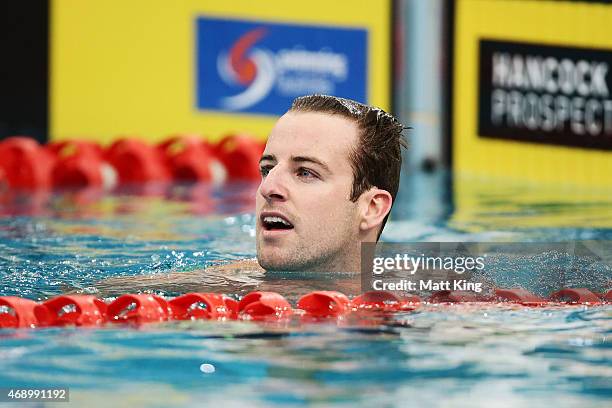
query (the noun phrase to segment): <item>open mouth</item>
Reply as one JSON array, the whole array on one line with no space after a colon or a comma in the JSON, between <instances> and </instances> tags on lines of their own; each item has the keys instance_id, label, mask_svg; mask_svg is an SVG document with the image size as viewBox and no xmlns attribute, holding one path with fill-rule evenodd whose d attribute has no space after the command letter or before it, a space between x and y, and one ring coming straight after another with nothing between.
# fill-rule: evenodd
<instances>
[{"instance_id":1,"label":"open mouth","mask_svg":"<svg viewBox=\"0 0 612 408\"><path fill-rule=\"evenodd\" d=\"M295 228L287 219L282 216L278 215L261 215L261 222L263 227L265 231L285 230L289 230Z\"/></svg>"}]
</instances>

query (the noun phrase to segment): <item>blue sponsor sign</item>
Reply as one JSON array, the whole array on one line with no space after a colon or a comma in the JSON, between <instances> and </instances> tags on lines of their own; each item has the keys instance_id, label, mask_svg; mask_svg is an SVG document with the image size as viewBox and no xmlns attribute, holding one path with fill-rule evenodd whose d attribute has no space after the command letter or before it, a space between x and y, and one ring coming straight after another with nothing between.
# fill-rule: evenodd
<instances>
[{"instance_id":1,"label":"blue sponsor sign","mask_svg":"<svg viewBox=\"0 0 612 408\"><path fill-rule=\"evenodd\" d=\"M295 97L314 93L329 94L348 98L367 103L367 30L356 28L337 28L318 26L246 21L204 17L198 17L197 22L197 108L208 110L279 115L286 111Z\"/></svg>"}]
</instances>

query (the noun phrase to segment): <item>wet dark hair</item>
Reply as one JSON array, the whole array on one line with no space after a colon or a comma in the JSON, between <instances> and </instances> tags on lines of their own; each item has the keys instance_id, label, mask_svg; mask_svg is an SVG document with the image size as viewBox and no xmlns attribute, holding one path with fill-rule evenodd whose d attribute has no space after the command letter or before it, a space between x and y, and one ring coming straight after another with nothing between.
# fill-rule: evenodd
<instances>
[{"instance_id":1,"label":"wet dark hair","mask_svg":"<svg viewBox=\"0 0 612 408\"><path fill-rule=\"evenodd\" d=\"M395 117L379 108L363 104L352 100L326 95L309 95L296 98L288 112L315 112L339 115L355 122L358 126L360 132L357 144L349 156L353 172L353 182L350 200L354 202L365 192L371 188L375 187L388 191L392 197L394 204L399 186L400 175L402 160L402 147L406 148L407 144L402 132L405 128ZM377 236L378 240L390 214L386 215Z\"/></svg>"}]
</instances>

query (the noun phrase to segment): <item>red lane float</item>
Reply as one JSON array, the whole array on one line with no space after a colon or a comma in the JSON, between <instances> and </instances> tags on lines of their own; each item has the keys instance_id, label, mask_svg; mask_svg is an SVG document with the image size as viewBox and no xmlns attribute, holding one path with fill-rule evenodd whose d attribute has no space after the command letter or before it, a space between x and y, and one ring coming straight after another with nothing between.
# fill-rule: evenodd
<instances>
[{"instance_id":1,"label":"red lane float","mask_svg":"<svg viewBox=\"0 0 612 408\"><path fill-rule=\"evenodd\" d=\"M292 308L288 301L280 294L274 292L254 291L256 292L251 292L242 298L238 305L239 316L248 318L255 320L261 320L273 318L283 318L292 314Z\"/></svg>"},{"instance_id":2,"label":"red lane float","mask_svg":"<svg viewBox=\"0 0 612 408\"><path fill-rule=\"evenodd\" d=\"M565 288L554 293L549 297L553 300L561 302L577 303L582 304L592 304L601 303L601 299L591 291L585 288Z\"/></svg>"},{"instance_id":3,"label":"red lane float","mask_svg":"<svg viewBox=\"0 0 612 408\"><path fill-rule=\"evenodd\" d=\"M171 180L170 172L165 163L161 153L158 149L141 140L133 138L125 138L115 141L109 148L106 153L106 157L108 161L116 170L118 175L119 183L124 184L129 184L151 182L166 182Z\"/></svg>"},{"instance_id":4,"label":"red lane float","mask_svg":"<svg viewBox=\"0 0 612 408\"><path fill-rule=\"evenodd\" d=\"M243 135L230 135L222 139L216 146L216 154L227 170L227 175L229 180L260 180L261 176L259 170L259 161L263 152L262 145L249 136Z\"/></svg>"},{"instance_id":5,"label":"red lane float","mask_svg":"<svg viewBox=\"0 0 612 408\"><path fill-rule=\"evenodd\" d=\"M160 296L139 294L139 295L127 294L119 297L108 306L107 312L109 321L115 323L134 323L139 324L143 323L160 322L168 320L169 314L169 309L168 302Z\"/></svg>"},{"instance_id":6,"label":"red lane float","mask_svg":"<svg viewBox=\"0 0 612 408\"><path fill-rule=\"evenodd\" d=\"M5 189L5 184L7 184L6 176L5 175L4 171L0 166L0 192Z\"/></svg>"},{"instance_id":7,"label":"red lane float","mask_svg":"<svg viewBox=\"0 0 612 408\"><path fill-rule=\"evenodd\" d=\"M189 182L221 182L227 179L231 181L260 181L259 161L266 144L256 140L251 135L227 135L216 145L211 145L200 136L192 135L175 135L155 146L135 138L124 138L117 140L106 150L93 141L79 140L67 140L42 146L35 140L28 137L16 136L0 141L0 186L4 182L9 188L20 189L78 188L97 187L112 188L117 184L138 184L152 182L184 181Z\"/></svg>"},{"instance_id":8,"label":"red lane float","mask_svg":"<svg viewBox=\"0 0 612 408\"><path fill-rule=\"evenodd\" d=\"M66 325L85 326L93 326L103 324L107 322L107 305L101 300L92 295L66 295L53 298L41 304L35 308L35 313L41 326L62 326Z\"/></svg>"},{"instance_id":9,"label":"red lane float","mask_svg":"<svg viewBox=\"0 0 612 408\"><path fill-rule=\"evenodd\" d=\"M346 295L336 291L315 291L301 297L298 301L297 308L305 311L307 315L315 317L327 317L338 316L347 312L350 310L350 301Z\"/></svg>"},{"instance_id":10,"label":"red lane float","mask_svg":"<svg viewBox=\"0 0 612 408\"><path fill-rule=\"evenodd\" d=\"M200 182L215 181L215 165L216 159L214 156L213 150L201 137L194 135L176 135L159 144L157 148L162 154L172 174L174 180L190 182Z\"/></svg>"},{"instance_id":11,"label":"red lane float","mask_svg":"<svg viewBox=\"0 0 612 408\"><path fill-rule=\"evenodd\" d=\"M222 295L210 293L190 293L175 298L168 302L170 310L170 319L175 320L216 319L215 320L233 319L237 318L238 310L238 302Z\"/></svg>"},{"instance_id":12,"label":"red lane float","mask_svg":"<svg viewBox=\"0 0 612 408\"><path fill-rule=\"evenodd\" d=\"M4 311L0 309L0 328L32 328L40 325L34 311L39 304L37 302L27 299L11 296L6 297L0 297L0 307L3 307Z\"/></svg>"},{"instance_id":13,"label":"red lane float","mask_svg":"<svg viewBox=\"0 0 612 408\"><path fill-rule=\"evenodd\" d=\"M103 150L99 145L93 142L73 140L69 140L47 145L47 150L51 152L57 159L52 171L52 182L54 187L66 188L102 187L105 181L104 174L105 164L103 160Z\"/></svg>"},{"instance_id":14,"label":"red lane float","mask_svg":"<svg viewBox=\"0 0 612 408\"><path fill-rule=\"evenodd\" d=\"M391 292L383 291L369 291L353 299L351 303L352 307L359 311L392 312L409 311L415 309L422 300L416 295L408 295L400 298L400 297Z\"/></svg>"},{"instance_id":15,"label":"red lane float","mask_svg":"<svg viewBox=\"0 0 612 408\"><path fill-rule=\"evenodd\" d=\"M0 141L0 168L3 171L10 188L21 189L47 189L51 187L51 173L54 163L53 155L46 150L35 140L27 137L19 136L14 136Z\"/></svg>"},{"instance_id":16,"label":"red lane float","mask_svg":"<svg viewBox=\"0 0 612 408\"><path fill-rule=\"evenodd\" d=\"M518 289L495 289L495 295L498 301L512 302L519 303L526 306L537 306L546 304L549 301L529 292L524 289L516 288Z\"/></svg>"},{"instance_id":17,"label":"red lane float","mask_svg":"<svg viewBox=\"0 0 612 408\"><path fill-rule=\"evenodd\" d=\"M0 297L0 328L25 328L72 325L77 326L97 326L107 323L132 323L137 324L161 322L169 320L195 320L199 319L228 320L237 319L263 321L289 318L294 312L289 302L280 294L273 292L256 291L247 294L238 302L221 294L209 293L190 293L168 300L156 295L128 294L119 297L109 304L91 295L64 295L55 297L41 303L12 296ZM339 318L350 315L353 323L362 321L359 317L384 316L387 320L395 312L410 311L420 306L421 299L414 295L398 296L392 292L378 291L367 292L350 300L344 294L334 291L315 291L301 297L296 304L304 321L316 321L322 318ZM554 302L570 302L580 304L599 304L612 301L612 291L607 292L600 300L593 292L583 288L569 288L553 293L548 300L537 296L523 289L495 289L495 298L458 291L440 291L433 294L428 301L434 303L446 303L496 301L514 302L526 306L558 305ZM374 321L365 319L364 324L379 324Z\"/></svg>"},{"instance_id":18,"label":"red lane float","mask_svg":"<svg viewBox=\"0 0 612 408\"><path fill-rule=\"evenodd\" d=\"M52 153L56 157L71 156L77 154L89 154L101 157L104 155L104 150L97 142L85 140L70 139L56 142L51 142L45 145L46 150Z\"/></svg>"}]
</instances>

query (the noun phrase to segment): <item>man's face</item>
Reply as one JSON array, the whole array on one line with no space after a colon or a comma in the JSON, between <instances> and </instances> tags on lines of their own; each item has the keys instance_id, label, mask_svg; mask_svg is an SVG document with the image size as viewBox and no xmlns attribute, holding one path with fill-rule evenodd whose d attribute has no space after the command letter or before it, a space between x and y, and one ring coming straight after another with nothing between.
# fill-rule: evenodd
<instances>
[{"instance_id":1,"label":"man's face","mask_svg":"<svg viewBox=\"0 0 612 408\"><path fill-rule=\"evenodd\" d=\"M357 124L345 118L322 113L302 112L290 112L281 117L272 130L260 163L262 178L256 197L257 231L257 253L259 264L266 270L295 270L328 271L340 269L347 254L354 255L350 250L358 243L359 223L357 203L349 201L353 177L348 155L356 145L358 134Z\"/></svg>"}]
</instances>

